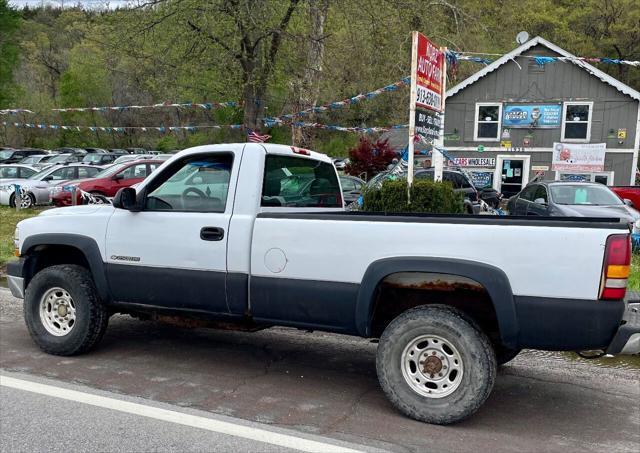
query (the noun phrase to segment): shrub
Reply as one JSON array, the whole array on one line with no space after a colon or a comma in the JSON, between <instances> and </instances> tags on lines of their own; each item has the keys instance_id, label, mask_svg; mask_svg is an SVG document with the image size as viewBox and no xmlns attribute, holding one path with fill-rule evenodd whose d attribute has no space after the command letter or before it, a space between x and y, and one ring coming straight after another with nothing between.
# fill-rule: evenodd
<instances>
[{"instance_id":1,"label":"shrub","mask_svg":"<svg viewBox=\"0 0 640 453\"><path fill-rule=\"evenodd\" d=\"M385 180L380 188L369 188L363 194L363 210L371 212L400 213L453 213L457 214L463 212L463 193L455 192L450 182L435 182L428 180L414 180L411 189L411 203L408 203L406 178L397 180Z\"/></svg>"},{"instance_id":2,"label":"shrub","mask_svg":"<svg viewBox=\"0 0 640 453\"><path fill-rule=\"evenodd\" d=\"M388 166L396 156L396 154L389 145L387 140L378 140L373 144L368 137L361 137L355 147L349 150L349 158L350 162L345 168L345 173L351 175L360 177L360 175L365 174L367 179L369 179L381 171L386 170Z\"/></svg>"}]
</instances>

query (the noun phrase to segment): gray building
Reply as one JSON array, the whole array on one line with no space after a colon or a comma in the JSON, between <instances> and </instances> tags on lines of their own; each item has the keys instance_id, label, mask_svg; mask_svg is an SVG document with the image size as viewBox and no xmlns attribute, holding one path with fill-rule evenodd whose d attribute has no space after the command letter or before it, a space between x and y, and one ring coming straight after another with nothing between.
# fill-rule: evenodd
<instances>
[{"instance_id":1,"label":"gray building","mask_svg":"<svg viewBox=\"0 0 640 453\"><path fill-rule=\"evenodd\" d=\"M589 180L611 185L634 185L640 139L640 93L541 37L535 37L447 91L445 114L445 148L456 164L467 169L479 186L490 185L508 195L516 193L533 178L554 179ZM531 56L550 57L566 57L563 61L541 64ZM392 144L398 141L403 131L397 131L391 139Z\"/></svg>"}]
</instances>

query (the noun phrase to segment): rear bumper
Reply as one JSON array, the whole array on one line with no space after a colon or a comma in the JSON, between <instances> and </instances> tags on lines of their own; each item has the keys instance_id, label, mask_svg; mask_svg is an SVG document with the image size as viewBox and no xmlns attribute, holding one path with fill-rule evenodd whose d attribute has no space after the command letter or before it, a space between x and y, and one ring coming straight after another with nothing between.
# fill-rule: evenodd
<instances>
[{"instance_id":1,"label":"rear bumper","mask_svg":"<svg viewBox=\"0 0 640 453\"><path fill-rule=\"evenodd\" d=\"M519 324L518 347L525 348L547 350L572 351L593 350L599 349L605 350L611 343L621 325L626 304L623 300L615 301L609 301L551 298L542 298L523 296L515 296L517 318Z\"/></svg>"},{"instance_id":2,"label":"rear bumper","mask_svg":"<svg viewBox=\"0 0 640 453\"><path fill-rule=\"evenodd\" d=\"M623 317L622 323L608 347L606 351L609 354L640 354L640 303L629 303L626 307Z\"/></svg>"}]
</instances>

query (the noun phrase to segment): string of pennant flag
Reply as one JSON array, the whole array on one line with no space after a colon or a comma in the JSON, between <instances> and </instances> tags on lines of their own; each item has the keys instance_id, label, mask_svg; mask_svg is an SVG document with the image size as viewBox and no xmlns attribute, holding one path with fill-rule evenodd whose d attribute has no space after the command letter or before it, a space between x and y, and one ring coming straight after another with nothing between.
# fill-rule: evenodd
<instances>
[{"instance_id":1,"label":"string of pennant flag","mask_svg":"<svg viewBox=\"0 0 640 453\"><path fill-rule=\"evenodd\" d=\"M573 61L582 61L590 63L598 63L620 65L626 65L636 67L640 67L640 61L601 57L582 57L546 56L518 55L517 58L526 58L533 59L538 65L543 66L551 63ZM504 56L503 54L475 52L456 52L451 50L447 50L447 57L454 66L459 61L469 61L487 65L496 60L491 57L500 57Z\"/></svg>"},{"instance_id":2,"label":"string of pennant flag","mask_svg":"<svg viewBox=\"0 0 640 453\"><path fill-rule=\"evenodd\" d=\"M320 113L330 110L340 109L346 106L356 104L362 101L371 99L383 93L395 91L402 87L409 85L411 80L410 75L396 82L366 93L357 95L338 101L336 101L322 105L316 106L294 113L282 115L278 117L272 117L263 119L265 126L270 127L274 126L280 123L284 123L298 117L303 117L311 114Z\"/></svg>"},{"instance_id":3,"label":"string of pennant flag","mask_svg":"<svg viewBox=\"0 0 640 453\"><path fill-rule=\"evenodd\" d=\"M5 127L10 127L30 129L51 130L60 130L80 132L82 131L116 133L124 133L128 131L169 133L182 131L191 132L206 129L226 129L239 130L246 129L243 124L221 125L181 126L147 126L143 127L121 126L92 126L62 125L43 123L23 123L2 121L1 124ZM394 129L408 128L408 125L397 125L385 127L352 127L336 125L331 125L319 123L295 122L286 123L301 128L312 128L337 131L360 133L377 133L384 132ZM285 125L285 122L277 125Z\"/></svg>"},{"instance_id":4,"label":"string of pennant flag","mask_svg":"<svg viewBox=\"0 0 640 453\"><path fill-rule=\"evenodd\" d=\"M112 111L123 111L147 109L170 108L198 108L208 110L217 109L227 107L236 107L242 104L234 101L229 101L227 102L217 102L195 103L191 102L183 103L175 103L167 102L148 105L135 105L113 106L87 107L78 107L56 108L52 109L52 111L61 112L76 112L95 111L99 112Z\"/></svg>"}]
</instances>

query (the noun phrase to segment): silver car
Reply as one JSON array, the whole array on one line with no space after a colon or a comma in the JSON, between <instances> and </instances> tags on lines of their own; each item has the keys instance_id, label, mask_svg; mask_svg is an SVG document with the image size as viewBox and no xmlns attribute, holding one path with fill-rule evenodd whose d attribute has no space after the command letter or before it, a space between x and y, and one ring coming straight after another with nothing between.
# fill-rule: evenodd
<instances>
[{"instance_id":1,"label":"silver car","mask_svg":"<svg viewBox=\"0 0 640 453\"><path fill-rule=\"evenodd\" d=\"M15 208L15 184L19 185L22 194L20 208L28 208L34 205L51 203L50 188L55 185L74 179L90 178L104 169L95 165L73 164L51 166L25 179L13 179L5 180L0 183L0 205L7 205Z\"/></svg>"},{"instance_id":2,"label":"silver car","mask_svg":"<svg viewBox=\"0 0 640 453\"><path fill-rule=\"evenodd\" d=\"M20 164L0 164L0 185L4 180L22 179L26 179L39 171L32 166Z\"/></svg>"}]
</instances>

